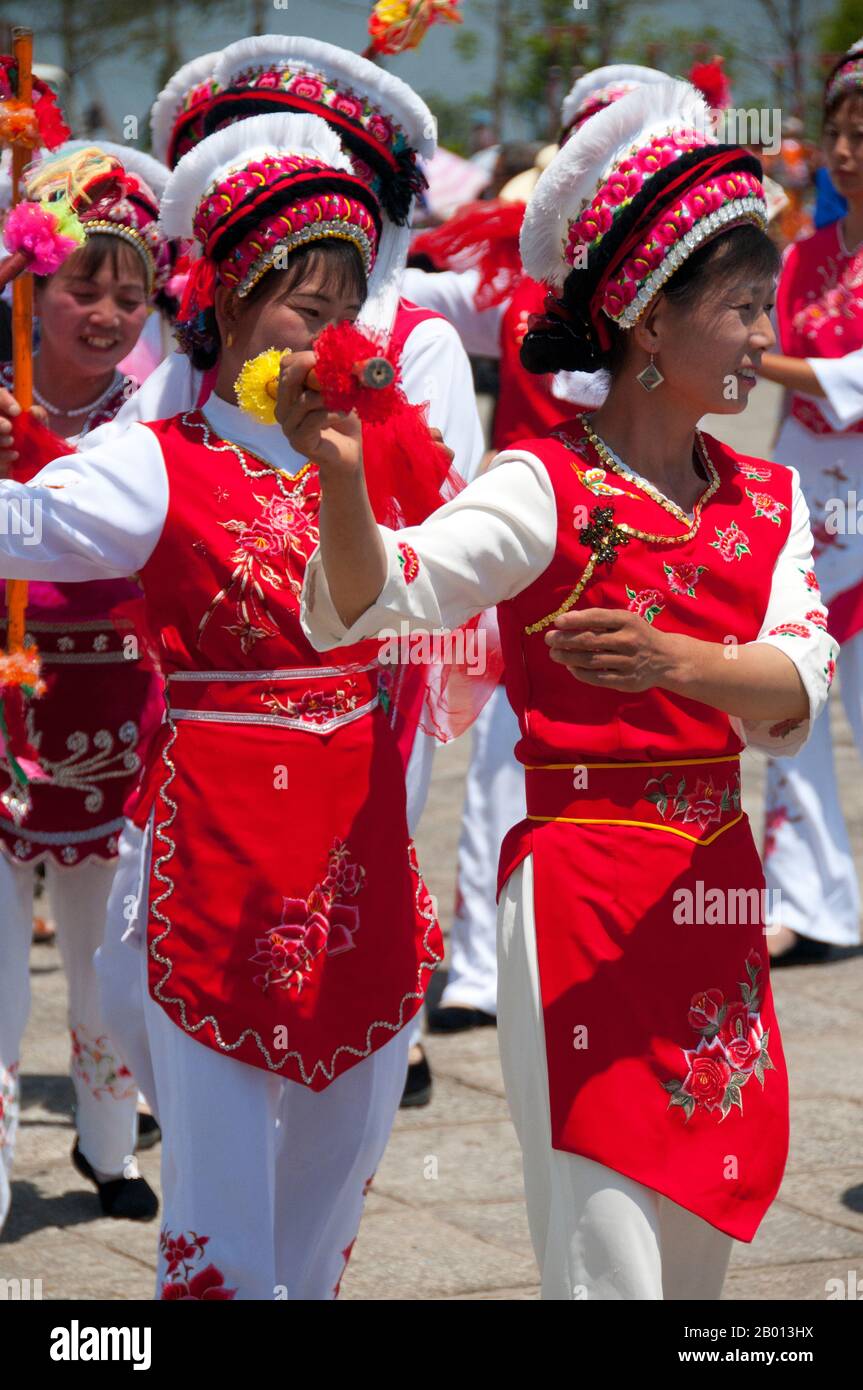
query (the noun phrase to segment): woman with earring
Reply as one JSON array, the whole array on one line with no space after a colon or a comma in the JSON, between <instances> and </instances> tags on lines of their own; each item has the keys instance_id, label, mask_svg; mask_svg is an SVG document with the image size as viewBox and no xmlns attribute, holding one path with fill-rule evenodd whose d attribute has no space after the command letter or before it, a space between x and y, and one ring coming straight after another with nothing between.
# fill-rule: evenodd
<instances>
[{"instance_id":1,"label":"woman with earring","mask_svg":"<svg viewBox=\"0 0 863 1390\"><path fill-rule=\"evenodd\" d=\"M529 1222L547 1299L718 1299L734 1238L750 1242L779 1187L787 1153L789 1092L769 982L761 865L741 803L739 756L744 743L789 753L801 746L827 695L837 648L824 631L825 610L808 586L812 538L795 474L738 454L696 429L703 414L744 410L760 356L774 341L769 317L777 268L757 161L741 148L714 143L706 106L687 84L670 82L629 94L585 124L544 172L528 207L521 242L526 272L551 287L550 313L524 339L524 362L533 371L610 369L611 389L601 409L500 454L487 473L420 526L391 534L371 523L359 455L321 459L321 540L304 583L304 626L318 650L353 642L401 619L418 629L454 625L489 604L498 606L509 696L519 718L528 814L503 843L500 872L498 1033L508 1098L523 1150ZM299 361L281 412L288 437L318 457L317 425L299 391ZM407 574L397 561L407 548L416 559Z\"/></svg>"},{"instance_id":2,"label":"woman with earring","mask_svg":"<svg viewBox=\"0 0 863 1390\"><path fill-rule=\"evenodd\" d=\"M785 387L789 408L775 447L775 460L798 470L813 522L818 575L830 608L830 630L843 645L841 697L858 752L863 752L863 536L857 502L863 457L863 39L836 63L825 88L823 145L832 182L848 202L845 216L789 247L780 279L776 306L781 352L764 354L759 374ZM777 964L813 963L827 959L835 947L851 947L860 941L860 892L845 819L839 798L829 716L825 713L800 759L771 759L768 775L764 860L768 886L782 896L779 929L769 943Z\"/></svg>"}]
</instances>

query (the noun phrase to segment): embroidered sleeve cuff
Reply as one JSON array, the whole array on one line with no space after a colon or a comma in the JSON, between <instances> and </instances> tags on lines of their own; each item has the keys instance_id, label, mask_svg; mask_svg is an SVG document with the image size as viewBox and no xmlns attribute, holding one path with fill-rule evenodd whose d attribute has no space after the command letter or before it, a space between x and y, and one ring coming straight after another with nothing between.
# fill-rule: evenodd
<instances>
[{"instance_id":1,"label":"embroidered sleeve cuff","mask_svg":"<svg viewBox=\"0 0 863 1390\"><path fill-rule=\"evenodd\" d=\"M350 645L407 623L407 630L434 630L443 626L433 587L412 546L400 539L397 533L384 527L379 527L387 558L387 578L375 602L348 628L342 623L332 602L318 546L312 554L307 565L301 594L300 619L304 633L317 651Z\"/></svg>"},{"instance_id":2,"label":"embroidered sleeve cuff","mask_svg":"<svg viewBox=\"0 0 863 1390\"><path fill-rule=\"evenodd\" d=\"M828 633L811 622L782 623L758 639L778 648L793 661L805 688L809 701L809 718L802 720L765 721L733 721L735 729L749 746L777 756L792 756L801 750L809 738L812 725L824 708L835 671L839 645Z\"/></svg>"}]
</instances>

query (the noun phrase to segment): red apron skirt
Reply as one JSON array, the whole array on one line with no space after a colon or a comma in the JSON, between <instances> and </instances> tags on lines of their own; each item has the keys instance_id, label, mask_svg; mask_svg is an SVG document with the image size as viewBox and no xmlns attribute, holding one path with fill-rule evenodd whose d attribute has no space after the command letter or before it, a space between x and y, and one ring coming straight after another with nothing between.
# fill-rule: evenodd
<instances>
[{"instance_id":1,"label":"red apron skirt","mask_svg":"<svg viewBox=\"0 0 863 1390\"><path fill-rule=\"evenodd\" d=\"M788 1083L770 985L765 929L770 923L763 874L747 818L740 809L739 759L719 758L695 763L591 765L526 769L527 817L505 840L501 860L502 884L527 852L533 855L536 938L547 1055L553 1147L593 1159L660 1193L732 1236L749 1242L779 1188L788 1150Z\"/></svg>"},{"instance_id":2,"label":"red apron skirt","mask_svg":"<svg viewBox=\"0 0 863 1390\"><path fill-rule=\"evenodd\" d=\"M174 674L168 681L169 717L136 819L155 809L148 937L150 993L179 1026L202 1043L224 1054L319 1090L391 1039L420 1009L431 973L443 956L442 938L406 826L403 762L379 700L375 668Z\"/></svg>"}]
</instances>

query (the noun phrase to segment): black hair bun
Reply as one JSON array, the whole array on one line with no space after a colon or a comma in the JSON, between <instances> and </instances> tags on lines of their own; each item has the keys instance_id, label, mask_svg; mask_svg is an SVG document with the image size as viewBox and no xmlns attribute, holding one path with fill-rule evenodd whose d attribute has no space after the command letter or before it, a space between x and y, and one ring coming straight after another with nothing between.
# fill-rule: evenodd
<instances>
[{"instance_id":1,"label":"black hair bun","mask_svg":"<svg viewBox=\"0 0 863 1390\"><path fill-rule=\"evenodd\" d=\"M596 330L585 309L568 298L565 287L559 313L552 308L550 312L531 321L520 350L521 364L530 372L540 374L568 371L594 372L607 365L608 356L601 347Z\"/></svg>"}]
</instances>

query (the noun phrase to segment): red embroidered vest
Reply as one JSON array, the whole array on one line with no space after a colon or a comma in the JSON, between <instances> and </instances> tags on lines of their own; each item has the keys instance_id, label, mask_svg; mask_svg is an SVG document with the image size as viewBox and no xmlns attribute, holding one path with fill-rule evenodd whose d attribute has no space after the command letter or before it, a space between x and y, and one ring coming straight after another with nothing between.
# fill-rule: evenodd
<instances>
[{"instance_id":1,"label":"red embroidered vest","mask_svg":"<svg viewBox=\"0 0 863 1390\"><path fill-rule=\"evenodd\" d=\"M558 507L557 551L545 572L520 595L497 606L510 697L523 733L516 752L526 767L527 818L507 835L501 853L501 884L530 853L553 1146L599 1162L653 1189L738 1239L751 1240L781 1181L788 1141L787 1077L769 982L763 873L741 801L738 740L725 713L657 689L629 695L579 682L550 657L544 638L556 614L575 608L627 608L658 627L729 646L754 640L762 626L777 558L790 530L791 480L787 470L738 456L714 439L705 440L716 473L696 509L697 526L667 510L623 475L605 471L575 421L565 428L575 449L551 437L521 443L547 467Z\"/></svg>"},{"instance_id":2,"label":"red embroidered vest","mask_svg":"<svg viewBox=\"0 0 863 1390\"><path fill-rule=\"evenodd\" d=\"M161 538L142 573L150 629L160 635L169 719L147 782L156 807L148 940L150 993L178 1025L202 1043L237 1059L320 1089L389 1040L420 1008L430 973L443 954L440 934L406 829L403 767L380 694L376 641L321 655L312 648L299 627L299 599L306 563L318 540L319 483L313 464L292 478L212 433L203 415L194 412L150 426L163 451L171 496Z\"/></svg>"},{"instance_id":3,"label":"red embroidered vest","mask_svg":"<svg viewBox=\"0 0 863 1390\"><path fill-rule=\"evenodd\" d=\"M784 354L801 358L837 358L863 347L863 247L850 256L842 249L838 236L838 224L831 224L788 248L778 287L776 308L781 350ZM792 414L804 427L817 434L835 433L814 399L795 394L792 399ZM863 433L862 419L841 433Z\"/></svg>"}]
</instances>

